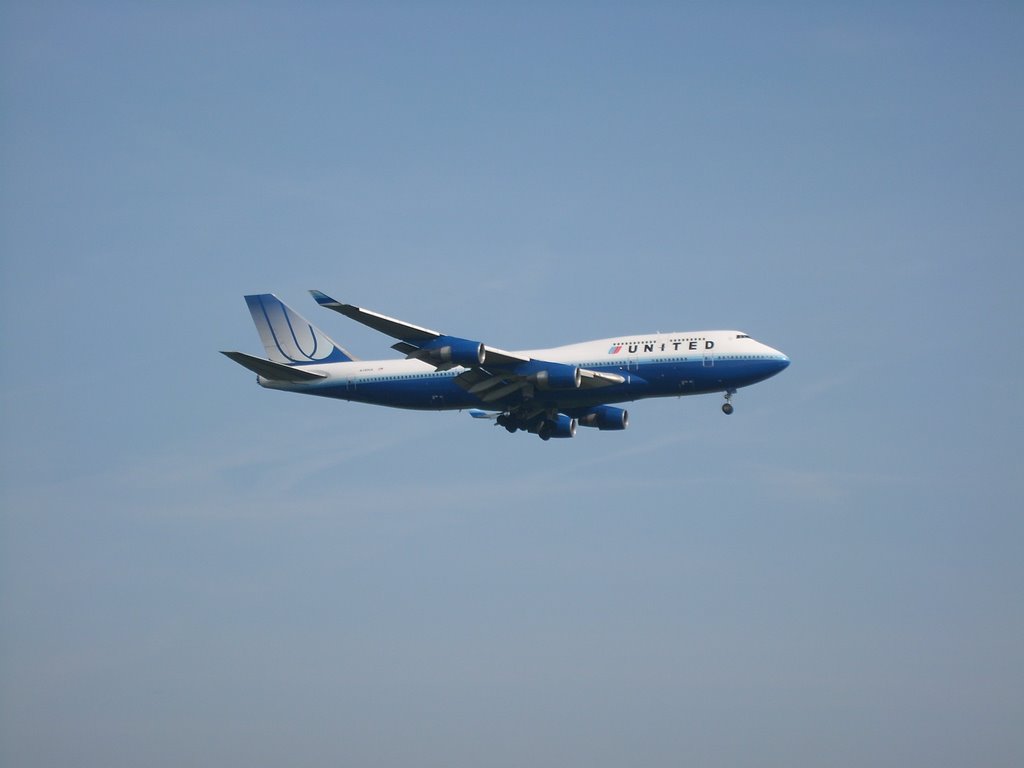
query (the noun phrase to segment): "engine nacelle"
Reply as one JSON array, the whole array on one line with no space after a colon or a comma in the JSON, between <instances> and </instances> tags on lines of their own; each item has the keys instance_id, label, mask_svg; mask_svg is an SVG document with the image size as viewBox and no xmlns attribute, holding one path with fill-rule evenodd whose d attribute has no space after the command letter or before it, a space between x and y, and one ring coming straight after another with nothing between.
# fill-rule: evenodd
<instances>
[{"instance_id":1,"label":"engine nacelle","mask_svg":"<svg viewBox=\"0 0 1024 768\"><path fill-rule=\"evenodd\" d=\"M554 421L545 421L540 427L538 434L543 440L547 440L551 438L571 438L575 436L577 425L577 419L568 416L564 414L558 414Z\"/></svg>"},{"instance_id":2,"label":"engine nacelle","mask_svg":"<svg viewBox=\"0 0 1024 768\"><path fill-rule=\"evenodd\" d=\"M535 384L538 389L547 390L579 389L581 382L581 373L578 367L554 363L546 364L545 369L530 375L529 380Z\"/></svg>"},{"instance_id":3,"label":"engine nacelle","mask_svg":"<svg viewBox=\"0 0 1024 768\"><path fill-rule=\"evenodd\" d=\"M482 365L486 357L486 352L482 343L469 340L442 336L419 350L414 356L434 365L460 366L470 368Z\"/></svg>"},{"instance_id":4,"label":"engine nacelle","mask_svg":"<svg viewBox=\"0 0 1024 768\"><path fill-rule=\"evenodd\" d=\"M601 430L622 430L628 428L628 410L610 406L597 406L578 419L579 426L595 427Z\"/></svg>"}]
</instances>

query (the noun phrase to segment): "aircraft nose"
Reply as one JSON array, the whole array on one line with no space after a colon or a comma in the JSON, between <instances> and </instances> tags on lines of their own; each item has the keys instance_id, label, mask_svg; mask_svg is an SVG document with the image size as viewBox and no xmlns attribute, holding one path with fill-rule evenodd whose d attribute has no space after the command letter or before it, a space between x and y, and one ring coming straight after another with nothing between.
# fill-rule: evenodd
<instances>
[{"instance_id":1,"label":"aircraft nose","mask_svg":"<svg viewBox=\"0 0 1024 768\"><path fill-rule=\"evenodd\" d=\"M776 349L768 347L769 351L772 356L772 362L775 368L774 373L780 372L786 369L790 364L790 359L787 355Z\"/></svg>"}]
</instances>

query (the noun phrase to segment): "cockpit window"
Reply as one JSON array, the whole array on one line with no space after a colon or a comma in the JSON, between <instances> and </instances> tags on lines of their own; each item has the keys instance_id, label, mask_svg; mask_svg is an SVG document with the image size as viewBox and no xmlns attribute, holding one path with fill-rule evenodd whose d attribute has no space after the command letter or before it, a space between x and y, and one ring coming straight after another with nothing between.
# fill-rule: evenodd
<instances>
[{"instance_id":1,"label":"cockpit window","mask_svg":"<svg viewBox=\"0 0 1024 768\"><path fill-rule=\"evenodd\" d=\"M736 336L737 339L743 339L750 338L749 335L743 334L741 334Z\"/></svg>"}]
</instances>

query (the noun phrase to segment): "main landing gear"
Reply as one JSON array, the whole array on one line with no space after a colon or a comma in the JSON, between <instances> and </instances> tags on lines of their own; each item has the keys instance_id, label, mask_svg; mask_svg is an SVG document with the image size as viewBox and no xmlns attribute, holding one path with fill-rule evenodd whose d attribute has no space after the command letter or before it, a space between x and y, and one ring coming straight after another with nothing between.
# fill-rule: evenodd
<instances>
[{"instance_id":1,"label":"main landing gear","mask_svg":"<svg viewBox=\"0 0 1024 768\"><path fill-rule=\"evenodd\" d=\"M517 431L518 427L517 425L510 415L506 414L502 414L497 417L496 421L497 425L504 427L509 433L513 433Z\"/></svg>"},{"instance_id":2,"label":"main landing gear","mask_svg":"<svg viewBox=\"0 0 1024 768\"><path fill-rule=\"evenodd\" d=\"M722 411L727 415L733 414L734 408L731 403L731 399L736 390L727 390L724 395L726 402L722 406Z\"/></svg>"}]
</instances>

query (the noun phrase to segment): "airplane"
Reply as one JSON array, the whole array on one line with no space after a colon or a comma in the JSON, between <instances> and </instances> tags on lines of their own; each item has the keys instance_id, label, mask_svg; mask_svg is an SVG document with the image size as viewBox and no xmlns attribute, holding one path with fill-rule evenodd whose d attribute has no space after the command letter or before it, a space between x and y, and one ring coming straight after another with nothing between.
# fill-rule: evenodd
<instances>
[{"instance_id":1,"label":"airplane","mask_svg":"<svg viewBox=\"0 0 1024 768\"><path fill-rule=\"evenodd\" d=\"M626 335L539 350L507 351L474 340L445 334L339 301L315 289L310 292L317 303L398 340L391 348L405 355L404 359L361 360L344 349L271 293L244 296L269 360L233 350L221 353L254 373L261 387L406 409L427 410L466 410L475 418L490 420L510 432L534 433L544 440L575 437L578 425L604 431L625 429L629 422L628 410L613 405L647 398L723 393L722 412L733 414L732 398L738 389L770 378L790 365L789 357L739 331L699 331Z\"/></svg>"}]
</instances>

